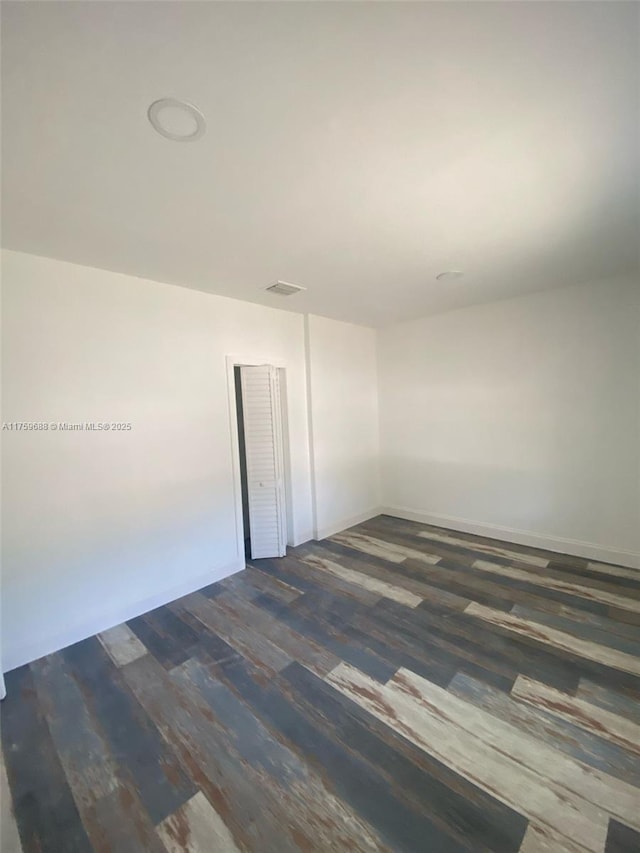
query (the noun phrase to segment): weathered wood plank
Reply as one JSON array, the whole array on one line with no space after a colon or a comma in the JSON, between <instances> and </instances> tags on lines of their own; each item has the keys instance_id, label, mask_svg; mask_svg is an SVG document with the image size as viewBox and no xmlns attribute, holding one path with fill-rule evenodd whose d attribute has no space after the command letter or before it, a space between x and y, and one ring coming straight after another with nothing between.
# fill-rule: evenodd
<instances>
[{"instance_id":1,"label":"weathered wood plank","mask_svg":"<svg viewBox=\"0 0 640 853\"><path fill-rule=\"evenodd\" d=\"M550 577L556 578L570 582L577 582L618 593L622 590L640 591L640 570L626 570L620 567L619 573L614 566L609 567L610 571L596 569L593 563L582 566L568 565L562 562L550 561L549 566L543 571Z\"/></svg>"},{"instance_id":2,"label":"weathered wood plank","mask_svg":"<svg viewBox=\"0 0 640 853\"><path fill-rule=\"evenodd\" d=\"M152 624L143 615L130 620L126 624L151 654L166 668L170 668L183 662L188 656L180 646L170 638L161 635Z\"/></svg>"},{"instance_id":3,"label":"weathered wood plank","mask_svg":"<svg viewBox=\"0 0 640 853\"><path fill-rule=\"evenodd\" d=\"M587 678L601 686L625 692L640 699L640 680L638 676L611 667L609 663L586 656L576 650L570 650L567 646L541 642L534 625L532 632L516 632L495 622L480 619L465 612L461 617L453 617L450 621L467 620L466 629L472 628L473 632L488 647L492 647L496 639L504 645L500 647L508 655L517 649L521 655L518 666L522 674L544 682L565 692L575 693L580 678ZM415 610L416 614L425 607L424 603Z\"/></svg>"},{"instance_id":4,"label":"weathered wood plank","mask_svg":"<svg viewBox=\"0 0 640 853\"><path fill-rule=\"evenodd\" d=\"M87 807L83 819L90 832L94 851L125 853L139 853L143 850L152 853L167 853L147 815L142 811L135 787L122 785L118 789Z\"/></svg>"},{"instance_id":5,"label":"weathered wood plank","mask_svg":"<svg viewBox=\"0 0 640 853\"><path fill-rule=\"evenodd\" d=\"M420 619L422 610L428 611L428 629L433 634L453 632L472 640L485 649L512 659L521 673L567 692L575 693L580 678L588 678L603 686L625 691L640 698L640 681L637 676L611 668L607 664L554 645L541 643L537 636L514 632L496 623L480 620L470 614L452 614L444 621L441 614L432 612L426 601L420 606L413 611L412 620ZM375 609L388 608L394 603L381 601Z\"/></svg>"},{"instance_id":6,"label":"weathered wood plank","mask_svg":"<svg viewBox=\"0 0 640 853\"><path fill-rule=\"evenodd\" d=\"M360 585L321 571L317 571L311 566L303 561L303 557L314 555L325 558L333 555L318 551L316 547L308 544L294 557L290 555L287 559L287 568L291 573L307 583L305 593L320 593L327 591L334 595L338 595L361 602L366 605L373 605L380 598L380 594L369 590Z\"/></svg>"},{"instance_id":7,"label":"weathered wood plank","mask_svg":"<svg viewBox=\"0 0 640 853\"><path fill-rule=\"evenodd\" d=\"M619 578L627 578L640 583L640 569L628 568L620 566L598 562L589 561L587 564L587 569L592 572L608 575Z\"/></svg>"},{"instance_id":8,"label":"weathered wood plank","mask_svg":"<svg viewBox=\"0 0 640 853\"><path fill-rule=\"evenodd\" d=\"M559 560L574 566L586 566L587 560L579 557L564 555L538 548L534 548L479 535L437 526L408 521L394 517L381 515L360 524L357 529L377 535L383 538L399 536L404 537L412 541L420 541L420 533L429 532L458 539L465 544L468 549L478 545L488 547L508 548L520 557L521 555L534 556L550 562Z\"/></svg>"},{"instance_id":9,"label":"weathered wood plank","mask_svg":"<svg viewBox=\"0 0 640 853\"><path fill-rule=\"evenodd\" d=\"M259 631L244 622L240 613L228 602L220 603L221 596L212 601L195 593L183 599L184 606L204 624L245 657L264 670L265 674L272 675L292 662L290 657Z\"/></svg>"},{"instance_id":10,"label":"weathered wood plank","mask_svg":"<svg viewBox=\"0 0 640 853\"><path fill-rule=\"evenodd\" d=\"M547 711L609 741L640 755L640 726L606 710L600 709L581 699L570 696L524 676L519 676L512 689L511 694L517 700L528 703L534 707Z\"/></svg>"},{"instance_id":11,"label":"weathered wood plank","mask_svg":"<svg viewBox=\"0 0 640 853\"><path fill-rule=\"evenodd\" d=\"M529 735L577 760L633 785L640 785L640 766L636 755L608 742L600 736L592 734L543 710L522 703L476 678L471 678L463 673L457 673L448 686L449 692L512 725Z\"/></svg>"},{"instance_id":12,"label":"weathered wood plank","mask_svg":"<svg viewBox=\"0 0 640 853\"><path fill-rule=\"evenodd\" d=\"M563 755L553 748L537 739L521 732L509 723L498 721L490 714L456 697L447 691L406 670L399 670L386 686L388 693L411 699L423 709L430 711L435 709L442 714L446 714L453 723L495 749L524 764L554 786L573 793L595 807L602 808L634 825L640 826L640 815L637 809L637 787L630 785Z\"/></svg>"},{"instance_id":13,"label":"weathered wood plank","mask_svg":"<svg viewBox=\"0 0 640 853\"><path fill-rule=\"evenodd\" d=\"M294 571L295 567L299 564L295 558L288 556L280 559L262 559L258 561L250 562L248 566L258 570L262 573L276 580L281 581L304 592L316 589L317 585L305 574ZM271 591L268 590L264 593L274 600L279 601L283 603L278 595L274 595Z\"/></svg>"},{"instance_id":14,"label":"weathered wood plank","mask_svg":"<svg viewBox=\"0 0 640 853\"><path fill-rule=\"evenodd\" d=\"M385 777L391 789L401 798L426 812L437 824L462 843L468 843L474 850L517 851L527 823L523 816L502 804L476 786L424 753L392 729L373 718L360 706L295 662L282 672L278 683L286 682L285 694L309 717L315 720L333 738L338 740L349 750L355 752Z\"/></svg>"},{"instance_id":15,"label":"weathered wood plank","mask_svg":"<svg viewBox=\"0 0 640 853\"><path fill-rule=\"evenodd\" d=\"M199 640L198 633L179 619L168 607L162 606L146 613L143 618L156 632L164 640L174 645L180 650L188 655L193 647Z\"/></svg>"},{"instance_id":16,"label":"weathered wood plank","mask_svg":"<svg viewBox=\"0 0 640 853\"><path fill-rule=\"evenodd\" d=\"M132 621L135 632L125 624L34 664L38 693L29 667L8 674L2 733L9 782L24 853L111 851L130 853L220 848L232 851L275 850L466 851L496 853L616 853L639 849L640 760L640 636L640 572L382 515L320 543L306 543L279 559L250 561L244 571ZM339 688L330 682L338 672L346 682Z\"/></svg>"},{"instance_id":17,"label":"weathered wood plank","mask_svg":"<svg viewBox=\"0 0 640 853\"><path fill-rule=\"evenodd\" d=\"M97 635L99 640L113 661L118 666L123 666L147 653L147 649L130 629L126 624L121 624L101 633Z\"/></svg>"},{"instance_id":18,"label":"weathered wood plank","mask_svg":"<svg viewBox=\"0 0 640 853\"><path fill-rule=\"evenodd\" d=\"M248 849L278 849L286 853L297 853L297 844L271 796L268 788L255 782L248 770L229 751L229 743L206 702L191 695L187 697L160 664L148 655L125 666L122 671L129 686L176 754L183 768L212 804L240 847Z\"/></svg>"},{"instance_id":19,"label":"weathered wood plank","mask_svg":"<svg viewBox=\"0 0 640 853\"><path fill-rule=\"evenodd\" d=\"M471 535L466 536L449 531L431 529L410 531L397 529L396 525L386 525L383 529L384 539L399 544L415 545L421 541L428 542L432 553L452 560L460 565L471 566L474 560L489 558L491 562L525 570L571 583L583 582L601 589L618 592L621 586L632 590L640 591L640 571L602 564L590 563L583 559L522 547L518 551L516 546L508 546L496 540L483 540ZM363 527L369 527L369 521Z\"/></svg>"},{"instance_id":20,"label":"weathered wood plank","mask_svg":"<svg viewBox=\"0 0 640 853\"><path fill-rule=\"evenodd\" d=\"M640 602L637 598L631 597L633 593L629 590L624 596L582 584L568 582L516 568L499 565L490 561L482 560L476 560L472 565L476 569L533 584L546 589L566 593L570 595L614 607L620 610L640 614Z\"/></svg>"},{"instance_id":21,"label":"weathered wood plank","mask_svg":"<svg viewBox=\"0 0 640 853\"><path fill-rule=\"evenodd\" d=\"M199 792L173 814L167 817L156 829L169 853L220 853L241 853L224 822L202 792Z\"/></svg>"},{"instance_id":22,"label":"weathered wood plank","mask_svg":"<svg viewBox=\"0 0 640 853\"><path fill-rule=\"evenodd\" d=\"M547 827L530 821L521 845L519 849L519 853L584 853L585 849L582 845L579 845Z\"/></svg>"},{"instance_id":23,"label":"weathered wood plank","mask_svg":"<svg viewBox=\"0 0 640 853\"><path fill-rule=\"evenodd\" d=\"M308 549L310 553L326 559L332 559L349 568L410 591L416 596L430 601L444 608L462 610L469 603L470 597L464 598L448 589L433 584L425 573L424 564L414 564L409 559L401 563L392 564L366 554L349 550L333 542L326 540L319 545L315 544ZM496 603L492 597L489 602Z\"/></svg>"},{"instance_id":24,"label":"weathered wood plank","mask_svg":"<svg viewBox=\"0 0 640 853\"><path fill-rule=\"evenodd\" d=\"M349 642L348 638L335 630L321 618L316 618L295 609L295 604L290 607L283 609L279 603L270 600L266 595L260 602L260 606L270 611L291 628L302 635L323 647L342 660L348 661L382 682L386 681L394 672L395 668L372 651L356 646Z\"/></svg>"},{"instance_id":25,"label":"weathered wood plank","mask_svg":"<svg viewBox=\"0 0 640 853\"><path fill-rule=\"evenodd\" d=\"M335 667L339 662L339 658L312 640L305 637L292 629L267 611L254 604L243 600L234 595L227 594L221 598L222 603L228 603L234 610L246 623L251 625L279 648L292 660L297 660L322 676Z\"/></svg>"},{"instance_id":26,"label":"weathered wood plank","mask_svg":"<svg viewBox=\"0 0 640 853\"><path fill-rule=\"evenodd\" d=\"M63 659L60 655L50 655L31 664L38 697L76 802L81 810L117 789L118 784L111 755L94 722L80 690Z\"/></svg>"},{"instance_id":27,"label":"weathered wood plank","mask_svg":"<svg viewBox=\"0 0 640 853\"><path fill-rule=\"evenodd\" d=\"M569 592L540 586L530 581L496 573L483 572L460 562L456 559L444 558L435 566L422 568L422 574L428 583L444 589L452 589L463 595L480 603L499 609L509 610L516 602L535 609L547 609L556 606L575 606L601 616L607 616L609 611L608 605L599 601L576 597ZM406 569L417 568L409 559L401 568Z\"/></svg>"},{"instance_id":28,"label":"weathered wood plank","mask_svg":"<svg viewBox=\"0 0 640 853\"><path fill-rule=\"evenodd\" d=\"M525 563L540 567L544 567L548 566L549 560L546 558L529 554L523 551L519 552L514 550L495 545L488 545L477 542L473 542L467 541L449 534L437 533L433 531L422 531L417 534L421 538L452 545L456 545L466 550L478 552L506 558L513 561Z\"/></svg>"},{"instance_id":29,"label":"weathered wood plank","mask_svg":"<svg viewBox=\"0 0 640 853\"><path fill-rule=\"evenodd\" d=\"M238 651L227 643L200 620L185 606L185 599L181 599L169 605L173 612L187 624L199 633L199 642L193 650L193 657L206 660L210 663L218 663L229 660L234 660L243 656Z\"/></svg>"},{"instance_id":30,"label":"weathered wood plank","mask_svg":"<svg viewBox=\"0 0 640 853\"><path fill-rule=\"evenodd\" d=\"M389 563L399 563L406 559L406 556L397 551L391 549L387 542L355 532L351 533L347 532L333 536L329 540L350 549L359 551L381 559Z\"/></svg>"},{"instance_id":31,"label":"weathered wood plank","mask_svg":"<svg viewBox=\"0 0 640 853\"><path fill-rule=\"evenodd\" d=\"M411 618L405 617L403 608L393 605L393 611L376 607L373 611L361 608L351 613L340 613L340 605L333 604L330 609L325 609L321 603L318 610L327 621L334 621L336 611L348 626L345 630L352 637L353 628L360 632L360 643L376 649L381 656L385 656L384 647L395 654L392 658L386 653L387 659L429 678L444 687L456 672L461 670L477 676L503 690L509 691L518 672L517 668L502 656L488 651L475 640L468 642L459 636L435 630L433 625L416 624L413 610ZM311 599L309 607L317 606L315 599ZM405 664L399 655L408 655ZM383 648L371 645L372 641ZM448 616L443 619L448 625Z\"/></svg>"},{"instance_id":32,"label":"weathered wood plank","mask_svg":"<svg viewBox=\"0 0 640 853\"><path fill-rule=\"evenodd\" d=\"M625 825L611 818L609 825L605 849L605 853L637 853L640 849L640 833L632 828Z\"/></svg>"},{"instance_id":33,"label":"weathered wood plank","mask_svg":"<svg viewBox=\"0 0 640 853\"><path fill-rule=\"evenodd\" d=\"M346 546L381 558L392 563L400 563L409 558L422 562L433 564L438 562L439 557L418 550L395 544L353 531L333 535L330 539Z\"/></svg>"},{"instance_id":34,"label":"weathered wood plank","mask_svg":"<svg viewBox=\"0 0 640 853\"><path fill-rule=\"evenodd\" d=\"M22 853L22 847L19 836L13 806L12 799L7 778L3 755L0 750L0 849L6 853Z\"/></svg>"},{"instance_id":35,"label":"weathered wood plank","mask_svg":"<svg viewBox=\"0 0 640 853\"><path fill-rule=\"evenodd\" d=\"M554 752L554 768L543 767L537 756L540 742L525 737L511 727L498 722L443 690L408 672L401 671L385 686L379 685L347 665L342 664L325 679L408 737L418 745L535 822L597 853L602 853L606 831L606 815L597 803L604 785L597 783L575 763ZM635 799L626 799L622 805L620 799L615 807L626 812L635 808ZM572 790L580 784L580 794Z\"/></svg>"},{"instance_id":36,"label":"weathered wood plank","mask_svg":"<svg viewBox=\"0 0 640 853\"><path fill-rule=\"evenodd\" d=\"M379 631L375 623L364 616L365 608L356 609L334 598L328 601L319 599L314 593L308 593L296 603L295 613L320 614L326 622L334 627L356 647L373 652L385 661L395 670L401 667L406 667L443 686L449 683L456 670L456 663L449 658L434 655L428 650L404 640L390 630ZM326 671L334 668L340 661L336 658L335 664ZM508 689L512 686L509 680Z\"/></svg>"},{"instance_id":37,"label":"weathered wood plank","mask_svg":"<svg viewBox=\"0 0 640 853\"><path fill-rule=\"evenodd\" d=\"M426 606L426 602L412 612L411 620L401 620L398 610L392 602L380 602L375 608L375 617L386 623L391 618L428 649L432 645L462 659L458 668L470 674L474 674L470 668L475 667L479 677L488 682L498 684L495 679L487 678L485 672L493 673L500 678L509 679L508 690L519 673L531 674L551 685L571 689L576 689L580 674L572 663L561 659L543 647L526 642L518 636L503 636L491 626L478 623L475 619L464 614L443 614Z\"/></svg>"},{"instance_id":38,"label":"weathered wood plank","mask_svg":"<svg viewBox=\"0 0 640 853\"><path fill-rule=\"evenodd\" d=\"M411 548L427 554L444 558L453 558L464 564L470 565L473 560L487 555L482 551L472 551L462 546L443 539L439 540L425 538L420 535L423 531L411 531L396 529L388 527L381 531L376 532L375 528L368 528L361 531L373 535L377 535L385 541ZM500 561L504 559L500 557L493 558ZM468 543L469 547L473 547L472 543Z\"/></svg>"},{"instance_id":39,"label":"weathered wood plank","mask_svg":"<svg viewBox=\"0 0 640 853\"><path fill-rule=\"evenodd\" d=\"M516 604L510 611L514 616L561 630L573 635L600 645L607 646L640 657L640 630L631 625L620 625L612 620L590 614L583 614L586 618L576 620L575 615L567 616L559 614L538 611ZM616 630L611 630L614 625Z\"/></svg>"},{"instance_id":40,"label":"weathered wood plank","mask_svg":"<svg viewBox=\"0 0 640 853\"><path fill-rule=\"evenodd\" d=\"M162 847L149 816L140 799L134 783L126 769L119 765L109 748L101 728L86 706L79 687L73 678L62 656L58 654L48 656L31 664L37 691L62 765L85 829L95 849L134 851L142 849L151 853L162 853Z\"/></svg>"},{"instance_id":41,"label":"weathered wood plank","mask_svg":"<svg viewBox=\"0 0 640 853\"><path fill-rule=\"evenodd\" d=\"M299 596L303 591L270 575L263 572L258 568L254 566L248 565L244 571L236 575L242 581L242 585L252 591L257 595L264 593L268 593L286 603L289 603Z\"/></svg>"},{"instance_id":42,"label":"weathered wood plank","mask_svg":"<svg viewBox=\"0 0 640 853\"><path fill-rule=\"evenodd\" d=\"M537 614L541 612L545 616L556 616L587 625L591 625L604 631L608 634L615 634L636 641L640 635L640 627L620 621L610 610L604 615L595 613L582 607L582 602L576 602L581 606L577 607L569 605L546 598L541 598L534 604L523 604L523 610L529 609ZM515 601L512 610L523 603Z\"/></svg>"},{"instance_id":43,"label":"weathered wood plank","mask_svg":"<svg viewBox=\"0 0 640 853\"><path fill-rule=\"evenodd\" d=\"M313 849L313 830L304 820L303 812L286 808L294 796L290 791L286 796L282 777L276 782L279 744L263 732L261 738L249 724L249 711L240 714L238 704L228 690L218 699L217 714L190 678L205 671L193 660L176 669L170 676L151 660L144 657L124 669L131 686L179 755L228 828L238 846L250 850L274 850L296 853L301 849ZM286 781L292 785L296 770L289 768ZM226 662L220 666L236 670L240 662ZM361 850L377 850L363 842ZM304 795L299 792L296 802ZM282 774L286 769L279 765Z\"/></svg>"},{"instance_id":44,"label":"weathered wood plank","mask_svg":"<svg viewBox=\"0 0 640 853\"><path fill-rule=\"evenodd\" d=\"M414 607L421 603L423 599L404 589L343 566L333 561L321 558L311 554L302 558L304 562L316 569L320 570L360 586L370 591L410 607Z\"/></svg>"},{"instance_id":45,"label":"weathered wood plank","mask_svg":"<svg viewBox=\"0 0 640 853\"><path fill-rule=\"evenodd\" d=\"M378 835L340 800L303 759L273 735L241 699L197 661L189 661L172 673L171 678L187 692L195 687L206 700L219 722L225 729L231 749L238 755L240 760L256 774L256 784L267 785L280 804L283 814L291 824L295 821L299 832L312 839L317 849L327 850L356 849L360 851L374 851L383 846ZM240 661L223 668L228 678L243 665Z\"/></svg>"},{"instance_id":46,"label":"weathered wood plank","mask_svg":"<svg viewBox=\"0 0 640 853\"><path fill-rule=\"evenodd\" d=\"M101 729L101 734L113 756L118 758L120 766L126 768L153 823L157 823L176 810L196 793L196 787L182 770L177 759L125 683L120 674L94 637L66 649L62 654L83 695L88 709Z\"/></svg>"},{"instance_id":47,"label":"weathered wood plank","mask_svg":"<svg viewBox=\"0 0 640 853\"><path fill-rule=\"evenodd\" d=\"M629 592L631 596L637 598L640 593L640 583L638 578L616 577L591 570L585 566L574 566L563 562L549 561L549 565L543 568L525 562L509 560L484 554L478 554L475 559L484 559L488 557L490 562L504 566L522 570L528 573L563 582L572 585L577 584L587 586L594 589L617 594Z\"/></svg>"},{"instance_id":48,"label":"weathered wood plank","mask_svg":"<svg viewBox=\"0 0 640 853\"><path fill-rule=\"evenodd\" d=\"M536 641L621 671L629 673L634 676L640 676L640 660L631 655L578 638L564 632L522 619L473 602L466 608L465 613Z\"/></svg>"},{"instance_id":49,"label":"weathered wood plank","mask_svg":"<svg viewBox=\"0 0 640 853\"><path fill-rule=\"evenodd\" d=\"M334 792L377 832L383 843L395 852L413 853L417 850L437 850L446 853L468 850L468 845L462 844L441 829L428 817L391 791L384 777L369 764L329 736L324 727L311 719L273 683L263 687L250 668L245 665L231 667L228 676L234 688L273 730L277 731L304 757L306 762L324 775Z\"/></svg>"},{"instance_id":50,"label":"weathered wood plank","mask_svg":"<svg viewBox=\"0 0 640 853\"><path fill-rule=\"evenodd\" d=\"M201 588L199 592L206 597L212 599L216 598L224 589L220 582L216 582Z\"/></svg>"},{"instance_id":51,"label":"weathered wood plank","mask_svg":"<svg viewBox=\"0 0 640 853\"><path fill-rule=\"evenodd\" d=\"M640 703L636 697L629 697L617 691L604 687L585 678L581 678L579 684L576 696L592 704L628 719L640 725Z\"/></svg>"},{"instance_id":52,"label":"weathered wood plank","mask_svg":"<svg viewBox=\"0 0 640 853\"><path fill-rule=\"evenodd\" d=\"M342 562L346 565L356 568L358 563L365 563L369 566L381 568L394 574L397 568L405 563L390 561L381 556L351 547L333 539L325 539L318 542L306 543L294 552L292 556L300 560L307 553L318 553L322 556Z\"/></svg>"},{"instance_id":53,"label":"weathered wood plank","mask_svg":"<svg viewBox=\"0 0 640 853\"><path fill-rule=\"evenodd\" d=\"M5 674L7 695L2 704L2 724L0 731L14 811L24 853L59 853L67 850L82 853L91 853L92 847L82 822L37 696L32 674L28 665Z\"/></svg>"},{"instance_id":54,"label":"weathered wood plank","mask_svg":"<svg viewBox=\"0 0 640 853\"><path fill-rule=\"evenodd\" d=\"M535 773L503 753L496 750L465 730L452 725L448 717L422 707L412 698L389 693L386 687L377 685L361 673L345 665L341 665L325 679L409 739L426 752L467 778L499 800L532 820L565 838L575 840L592 853L601 853L604 842L606 818L604 812L593 809L579 798L568 798L565 794L548 785Z\"/></svg>"}]
</instances>

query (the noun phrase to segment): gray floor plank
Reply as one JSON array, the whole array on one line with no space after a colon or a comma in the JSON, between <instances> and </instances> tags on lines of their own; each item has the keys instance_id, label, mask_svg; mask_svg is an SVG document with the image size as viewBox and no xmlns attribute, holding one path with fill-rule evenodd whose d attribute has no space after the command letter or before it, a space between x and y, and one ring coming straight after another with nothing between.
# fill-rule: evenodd
<instances>
[{"instance_id":1,"label":"gray floor plank","mask_svg":"<svg viewBox=\"0 0 640 853\"><path fill-rule=\"evenodd\" d=\"M6 675L8 695L2 705L2 749L21 853L290 853L350 850L359 853L627 853L640 851L640 572L380 515L322 542L307 542L278 559L248 560L246 570Z\"/></svg>"}]
</instances>

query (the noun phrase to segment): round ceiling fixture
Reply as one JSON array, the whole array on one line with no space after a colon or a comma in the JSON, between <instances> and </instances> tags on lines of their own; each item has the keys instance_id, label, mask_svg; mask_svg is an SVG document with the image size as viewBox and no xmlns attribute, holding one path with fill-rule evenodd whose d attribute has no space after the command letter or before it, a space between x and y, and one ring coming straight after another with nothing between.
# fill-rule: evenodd
<instances>
[{"instance_id":1,"label":"round ceiling fixture","mask_svg":"<svg viewBox=\"0 0 640 853\"><path fill-rule=\"evenodd\" d=\"M173 98L163 98L152 103L147 112L150 123L158 133L164 137L173 141L194 141L202 137L206 128L204 116L197 108L190 103Z\"/></svg>"},{"instance_id":2,"label":"round ceiling fixture","mask_svg":"<svg viewBox=\"0 0 640 853\"><path fill-rule=\"evenodd\" d=\"M446 271L439 274L436 277L437 280L447 282L456 280L462 277L465 274L461 271L457 270L449 270L451 271Z\"/></svg>"}]
</instances>

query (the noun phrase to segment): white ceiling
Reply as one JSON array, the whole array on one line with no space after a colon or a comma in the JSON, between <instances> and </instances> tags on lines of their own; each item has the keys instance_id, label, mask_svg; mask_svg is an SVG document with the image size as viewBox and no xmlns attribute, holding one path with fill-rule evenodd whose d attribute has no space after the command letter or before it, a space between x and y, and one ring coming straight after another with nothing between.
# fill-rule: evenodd
<instances>
[{"instance_id":1,"label":"white ceiling","mask_svg":"<svg viewBox=\"0 0 640 853\"><path fill-rule=\"evenodd\" d=\"M634 2L376 3L3 2L3 244L12 248L280 307L374 325L531 291L637 272L640 205L639 4ZM191 101L207 116L206 137L195 143L172 143L154 133L145 116L149 103L167 95ZM259 290L278 278L306 286L309 292L284 299ZM452 268L466 271L463 279L445 284L434 281L437 273Z\"/></svg>"}]
</instances>

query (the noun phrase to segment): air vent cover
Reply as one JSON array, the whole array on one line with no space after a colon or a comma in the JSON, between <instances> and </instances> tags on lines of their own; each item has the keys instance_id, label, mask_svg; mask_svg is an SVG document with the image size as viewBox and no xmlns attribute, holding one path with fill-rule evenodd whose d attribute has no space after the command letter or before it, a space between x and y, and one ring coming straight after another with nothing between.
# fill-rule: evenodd
<instances>
[{"instance_id":1,"label":"air vent cover","mask_svg":"<svg viewBox=\"0 0 640 853\"><path fill-rule=\"evenodd\" d=\"M269 292L284 296L289 296L301 291L305 291L307 289L301 286L281 281L278 281L273 284L266 287L265 289Z\"/></svg>"}]
</instances>

